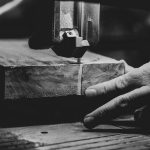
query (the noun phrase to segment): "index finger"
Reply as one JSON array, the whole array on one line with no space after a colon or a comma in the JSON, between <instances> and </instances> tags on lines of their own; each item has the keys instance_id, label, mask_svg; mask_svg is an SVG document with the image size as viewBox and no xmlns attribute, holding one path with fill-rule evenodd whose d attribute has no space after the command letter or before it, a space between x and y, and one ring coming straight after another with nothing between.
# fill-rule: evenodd
<instances>
[{"instance_id":1,"label":"index finger","mask_svg":"<svg viewBox=\"0 0 150 150\"><path fill-rule=\"evenodd\" d=\"M139 88L132 91L123 95L117 97L113 99L107 103L97 109L91 113L86 116L85 115L84 121L84 125L88 128L92 128L101 123L105 123L104 122L117 117L121 114L124 113L124 110L127 110L127 106L130 106L131 102L131 101L135 103L135 99L136 100L140 98L149 94L150 94L150 88L146 86ZM137 101L136 102L137 104Z\"/></svg>"},{"instance_id":2,"label":"index finger","mask_svg":"<svg viewBox=\"0 0 150 150\"><path fill-rule=\"evenodd\" d=\"M85 94L88 97L92 97L102 95L104 95L110 92L115 92L115 91L119 92L128 88L132 86L135 88L136 87L138 87L138 82L139 84L138 77L135 76L138 76L138 73L135 73L138 71L133 71L113 79L112 80L97 84L98 85L90 86L90 87L86 89Z\"/></svg>"}]
</instances>

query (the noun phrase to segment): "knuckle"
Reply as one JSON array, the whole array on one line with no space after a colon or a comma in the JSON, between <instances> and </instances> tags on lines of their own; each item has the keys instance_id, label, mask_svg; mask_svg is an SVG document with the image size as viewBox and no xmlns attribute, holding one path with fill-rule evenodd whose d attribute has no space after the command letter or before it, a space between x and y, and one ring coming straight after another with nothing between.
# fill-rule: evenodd
<instances>
[{"instance_id":1,"label":"knuckle","mask_svg":"<svg viewBox=\"0 0 150 150\"><path fill-rule=\"evenodd\" d=\"M121 96L120 99L120 104L119 104L121 108L125 108L128 107L129 103L130 97L126 96Z\"/></svg>"},{"instance_id":2,"label":"knuckle","mask_svg":"<svg viewBox=\"0 0 150 150\"><path fill-rule=\"evenodd\" d=\"M103 88L100 89L100 93L102 94L106 94L107 92L107 88L104 84Z\"/></svg>"},{"instance_id":3,"label":"knuckle","mask_svg":"<svg viewBox=\"0 0 150 150\"><path fill-rule=\"evenodd\" d=\"M116 81L116 82L115 86L117 90L120 89L121 89L125 88L127 83L124 77L125 76L120 76Z\"/></svg>"},{"instance_id":4,"label":"knuckle","mask_svg":"<svg viewBox=\"0 0 150 150\"><path fill-rule=\"evenodd\" d=\"M139 69L135 69L134 72L133 71L130 75L130 79L131 83L137 86L143 85L142 84L144 80L143 81L144 77L143 71L142 71L138 68Z\"/></svg>"},{"instance_id":5,"label":"knuckle","mask_svg":"<svg viewBox=\"0 0 150 150\"><path fill-rule=\"evenodd\" d=\"M142 85L149 85L150 83L150 74L149 70L145 70L141 71L139 78L141 80L139 80Z\"/></svg>"}]
</instances>

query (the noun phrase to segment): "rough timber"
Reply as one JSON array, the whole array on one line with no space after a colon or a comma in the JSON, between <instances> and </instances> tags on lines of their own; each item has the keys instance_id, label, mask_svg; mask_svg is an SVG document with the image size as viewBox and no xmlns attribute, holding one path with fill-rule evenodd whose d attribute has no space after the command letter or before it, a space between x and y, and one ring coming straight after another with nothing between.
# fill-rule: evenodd
<instances>
[{"instance_id":1,"label":"rough timber","mask_svg":"<svg viewBox=\"0 0 150 150\"><path fill-rule=\"evenodd\" d=\"M83 95L85 90L88 86L109 80L118 76L124 74L124 63L119 61L114 60L106 57L94 54L90 52L86 52L86 53L82 60L82 64L77 64L75 58L68 58L57 56L51 49L41 50L33 50L28 47L27 42L23 41L7 40L8 41L0 41L0 85L1 83L0 90L0 95L1 99L9 99L32 98L55 97L59 96L76 95Z\"/></svg>"}]
</instances>

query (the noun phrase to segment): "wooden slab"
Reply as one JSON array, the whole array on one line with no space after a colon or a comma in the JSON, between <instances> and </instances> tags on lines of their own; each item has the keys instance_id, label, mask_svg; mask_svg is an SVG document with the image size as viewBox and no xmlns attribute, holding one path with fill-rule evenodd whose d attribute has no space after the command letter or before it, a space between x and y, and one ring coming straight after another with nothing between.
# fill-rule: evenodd
<instances>
[{"instance_id":1,"label":"wooden slab","mask_svg":"<svg viewBox=\"0 0 150 150\"><path fill-rule=\"evenodd\" d=\"M64 150L79 150L83 149L83 150L87 149L92 150L94 149L101 150L128 149L127 150L131 149L138 150L149 149L150 147L150 136L148 132L145 132L139 128L135 127L133 127L126 129L121 128L112 124L102 125L97 126L95 129L91 130L86 130L81 123L77 122L78 123L71 123L51 125L28 126L11 128L0 128L0 149L21 150L21 149L30 150L59 150L57 149ZM130 124L133 120L129 120ZM126 122L126 120L123 121Z\"/></svg>"},{"instance_id":2,"label":"wooden slab","mask_svg":"<svg viewBox=\"0 0 150 150\"><path fill-rule=\"evenodd\" d=\"M1 89L0 99L10 99L31 98L54 97L60 96L75 95L83 95L86 88L92 85L106 81L114 78L124 74L124 63L116 61L112 59L105 59L108 61L102 61L101 56L90 54L94 57L87 57L90 53L84 56L86 57L82 59L82 64L77 64L75 58L66 58L58 56L51 50L53 49L34 51L36 50L29 49L25 42L19 42L9 41L10 45L4 41L5 42L1 42L4 47L0 47L0 54L1 52L0 61L0 77Z\"/></svg>"}]
</instances>

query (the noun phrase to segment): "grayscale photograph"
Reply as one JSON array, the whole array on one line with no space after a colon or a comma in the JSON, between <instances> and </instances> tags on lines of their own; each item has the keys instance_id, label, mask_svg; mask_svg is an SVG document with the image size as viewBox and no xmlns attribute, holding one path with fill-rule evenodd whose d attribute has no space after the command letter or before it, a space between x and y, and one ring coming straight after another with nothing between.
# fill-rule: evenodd
<instances>
[{"instance_id":1,"label":"grayscale photograph","mask_svg":"<svg viewBox=\"0 0 150 150\"><path fill-rule=\"evenodd\" d=\"M150 5L148 0L42 0L0 0L0 150L150 150Z\"/></svg>"}]
</instances>

